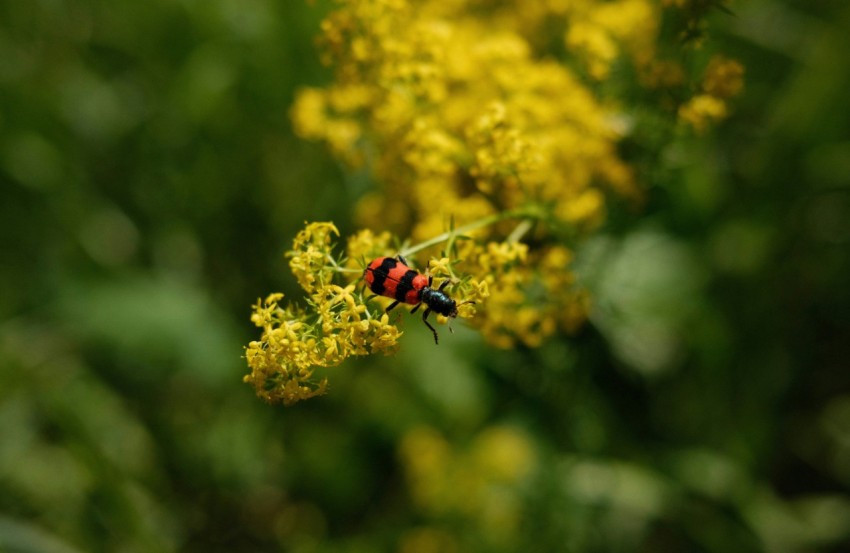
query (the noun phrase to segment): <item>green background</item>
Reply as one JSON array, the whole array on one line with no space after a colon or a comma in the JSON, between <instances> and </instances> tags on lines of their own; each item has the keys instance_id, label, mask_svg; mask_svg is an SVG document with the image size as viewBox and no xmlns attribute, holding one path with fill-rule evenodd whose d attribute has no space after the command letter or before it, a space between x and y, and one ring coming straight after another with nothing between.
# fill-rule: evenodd
<instances>
[{"instance_id":1,"label":"green background","mask_svg":"<svg viewBox=\"0 0 850 553\"><path fill-rule=\"evenodd\" d=\"M305 220L331 220L351 232L349 206L363 190L363 177L346 174L320 145L305 143L292 135L287 113L297 87L327 83L331 73L320 66L314 40L329 3L292 0L0 1L0 552L393 551L407 530L428 525L456 535L462 551L842 551L850 549L850 109L850 9L844 1L742 1L712 20L711 44L746 65L746 87L730 118L706 138L682 138L661 152L642 215L618 215L580 251L580 274L597 298L592 323L574 337L552 340L539 350L492 351L464 328L435 348L422 324L407 323L399 357L351 361L330 372L331 394L287 409L265 405L243 383L242 346L257 335L248 318L255 299L277 289L297 298L297 287L281 255ZM422 423L433 427L460 450L483 429L496 424L521 429L535 446L537 469L519 491L523 515L511 546L489 542L463 514L431 515L416 508L407 492L397 445L406 431ZM593 487L594 479L616 473L615 484ZM586 469L576 484L576 462Z\"/></svg>"}]
</instances>

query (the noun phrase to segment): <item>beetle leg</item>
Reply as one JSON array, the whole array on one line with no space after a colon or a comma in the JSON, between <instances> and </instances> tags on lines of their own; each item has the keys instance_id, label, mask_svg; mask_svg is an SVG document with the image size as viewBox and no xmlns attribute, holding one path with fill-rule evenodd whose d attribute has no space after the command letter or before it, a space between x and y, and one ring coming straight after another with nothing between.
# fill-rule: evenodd
<instances>
[{"instance_id":1,"label":"beetle leg","mask_svg":"<svg viewBox=\"0 0 850 553\"><path fill-rule=\"evenodd\" d=\"M449 284L450 280L448 279L447 279L443 281L438 289L438 291L440 291L442 292L445 287Z\"/></svg>"},{"instance_id":2,"label":"beetle leg","mask_svg":"<svg viewBox=\"0 0 850 553\"><path fill-rule=\"evenodd\" d=\"M410 314L415 314L416 312L422 304L421 302L417 304L416 305L410 312Z\"/></svg>"},{"instance_id":3,"label":"beetle leg","mask_svg":"<svg viewBox=\"0 0 850 553\"><path fill-rule=\"evenodd\" d=\"M387 313L397 306L400 302L399 301L395 301L387 307L385 311Z\"/></svg>"},{"instance_id":4,"label":"beetle leg","mask_svg":"<svg viewBox=\"0 0 850 553\"><path fill-rule=\"evenodd\" d=\"M438 336L437 332L433 326L428 322L427 318L431 311L430 307L424 311L423 316L423 321L433 333L435 341L435 344L438 344Z\"/></svg>"},{"instance_id":5,"label":"beetle leg","mask_svg":"<svg viewBox=\"0 0 850 553\"><path fill-rule=\"evenodd\" d=\"M403 264L409 267L410 267L409 263L406 260L401 254L398 254L397 257L398 260Z\"/></svg>"}]
</instances>

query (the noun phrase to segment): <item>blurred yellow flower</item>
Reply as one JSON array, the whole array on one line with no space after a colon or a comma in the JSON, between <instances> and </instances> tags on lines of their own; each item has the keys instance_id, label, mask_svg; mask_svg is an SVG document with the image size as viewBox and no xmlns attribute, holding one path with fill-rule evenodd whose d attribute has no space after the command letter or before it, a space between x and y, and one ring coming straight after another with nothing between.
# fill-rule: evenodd
<instances>
[{"instance_id":1,"label":"blurred yellow flower","mask_svg":"<svg viewBox=\"0 0 850 553\"><path fill-rule=\"evenodd\" d=\"M511 541L519 527L522 515L521 506L523 483L531 477L538 461L538 456L533 443L524 432L510 426L491 426L474 435L468 447L455 447L434 428L423 426L411 429L401 441L398 452L413 501L423 514L438 518L455 515L462 515L471 529L476 527L502 546Z\"/></svg>"},{"instance_id":2,"label":"blurred yellow flower","mask_svg":"<svg viewBox=\"0 0 850 553\"><path fill-rule=\"evenodd\" d=\"M683 121L690 124L697 132L702 132L706 130L710 124L725 117L727 113L726 103L721 99L708 94L704 94L695 97L679 108L679 118Z\"/></svg>"},{"instance_id":3,"label":"blurred yellow flower","mask_svg":"<svg viewBox=\"0 0 850 553\"><path fill-rule=\"evenodd\" d=\"M710 95L719 98L730 98L739 94L743 87L744 66L736 60L731 60L721 56L715 56L710 61L705 71L705 75L703 81L703 90Z\"/></svg>"}]
</instances>

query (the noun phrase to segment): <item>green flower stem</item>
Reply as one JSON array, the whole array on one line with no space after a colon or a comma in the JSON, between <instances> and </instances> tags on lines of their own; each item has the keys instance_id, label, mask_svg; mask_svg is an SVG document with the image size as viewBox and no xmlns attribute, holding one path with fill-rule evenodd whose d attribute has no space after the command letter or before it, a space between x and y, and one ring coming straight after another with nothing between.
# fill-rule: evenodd
<instances>
[{"instance_id":1,"label":"green flower stem","mask_svg":"<svg viewBox=\"0 0 850 553\"><path fill-rule=\"evenodd\" d=\"M510 234L514 241L518 240L530 227L533 221L544 219L545 215L543 211L535 206L511 210L477 220L460 227L453 229L421 243L405 248L399 253L403 256L408 256L427 248L449 240L455 236L489 226L508 219L520 219L524 221Z\"/></svg>"},{"instance_id":2,"label":"green flower stem","mask_svg":"<svg viewBox=\"0 0 850 553\"><path fill-rule=\"evenodd\" d=\"M507 238L507 242L512 243L517 242L532 228L534 224L534 220L530 219L522 219L519 223L510 234Z\"/></svg>"},{"instance_id":3,"label":"green flower stem","mask_svg":"<svg viewBox=\"0 0 850 553\"><path fill-rule=\"evenodd\" d=\"M358 269L353 269L340 266L334 258L329 253L326 257L335 272L340 273L362 273L362 271Z\"/></svg>"}]
</instances>

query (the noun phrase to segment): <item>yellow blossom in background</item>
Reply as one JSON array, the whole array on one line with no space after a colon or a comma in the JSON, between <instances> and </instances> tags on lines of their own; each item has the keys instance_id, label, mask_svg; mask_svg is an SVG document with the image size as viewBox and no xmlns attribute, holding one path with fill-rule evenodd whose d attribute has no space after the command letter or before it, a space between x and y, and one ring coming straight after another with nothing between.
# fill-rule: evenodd
<instances>
[{"instance_id":1,"label":"yellow blossom in background","mask_svg":"<svg viewBox=\"0 0 850 553\"><path fill-rule=\"evenodd\" d=\"M611 2L580 1L575 3L567 18L569 27L565 38L566 46L575 51L586 65L589 73L594 79L601 80L609 76L611 67L618 58L624 55L631 59L637 67L645 66L653 60L660 18L660 13L655 2L648 0L619 0Z\"/></svg>"},{"instance_id":2,"label":"yellow blossom in background","mask_svg":"<svg viewBox=\"0 0 850 553\"><path fill-rule=\"evenodd\" d=\"M710 95L719 98L730 98L739 94L743 87L743 81L744 69L742 65L735 60L731 60L721 56L715 56L710 61L705 71L705 75L703 79L703 90Z\"/></svg>"},{"instance_id":3,"label":"yellow blossom in background","mask_svg":"<svg viewBox=\"0 0 850 553\"><path fill-rule=\"evenodd\" d=\"M690 125L698 132L704 132L711 124L723 119L728 115L728 99L740 93L743 87L744 68L739 62L719 56L713 56L705 69L701 87L703 92L695 96L679 108L679 118Z\"/></svg>"},{"instance_id":4,"label":"yellow blossom in background","mask_svg":"<svg viewBox=\"0 0 850 553\"><path fill-rule=\"evenodd\" d=\"M527 38L513 30L488 26L486 11L469 11L466 3L359 1L345 1L324 23L324 41L339 78L323 91L327 99L350 94L369 99L368 105L354 101L342 112L338 101L321 116L302 117L302 112L312 112L317 104L315 88L303 92L293 110L296 129L306 138L317 138L317 126L310 121L327 119L356 120L375 157L373 165L377 180L385 185L384 197L369 197L368 219L359 222L368 227L379 214L409 213L408 228L395 229L420 241L446 229L448 215L459 225L534 200L557 206L570 203L588 188L605 187L608 177L607 166L623 164L616 154L617 130L608 122L611 113L566 65L535 57ZM334 125L324 125L322 137L335 147L347 141L347 136L331 136L338 131ZM583 212L579 225L598 222L597 213ZM621 24L611 32L621 39L632 26ZM363 157L354 151L342 155L344 159ZM359 45L357 56L351 52L351 44ZM363 144L351 142L353 151ZM616 183L634 187L634 183Z\"/></svg>"},{"instance_id":5,"label":"yellow blossom in background","mask_svg":"<svg viewBox=\"0 0 850 553\"><path fill-rule=\"evenodd\" d=\"M421 426L409 430L400 443L398 453L414 504L422 514L438 519L460 514L469 525L465 531L475 529L502 546L508 545L518 529L522 519L522 486L533 473L538 461L538 455L533 443L527 435L519 430L508 426L490 426L474 436L467 447L456 447L432 427Z\"/></svg>"},{"instance_id":6,"label":"yellow blossom in background","mask_svg":"<svg viewBox=\"0 0 850 553\"><path fill-rule=\"evenodd\" d=\"M706 130L710 124L725 117L727 113L727 108L725 103L722 99L706 94L694 97L687 103L680 107L679 112L679 116L681 120L689 124L698 132L702 132Z\"/></svg>"},{"instance_id":7,"label":"yellow blossom in background","mask_svg":"<svg viewBox=\"0 0 850 553\"><path fill-rule=\"evenodd\" d=\"M578 22L571 25L566 37L566 45L580 53L590 75L596 79L602 79L608 76L612 64L619 54L618 46L609 33L602 27L589 22Z\"/></svg>"}]
</instances>

